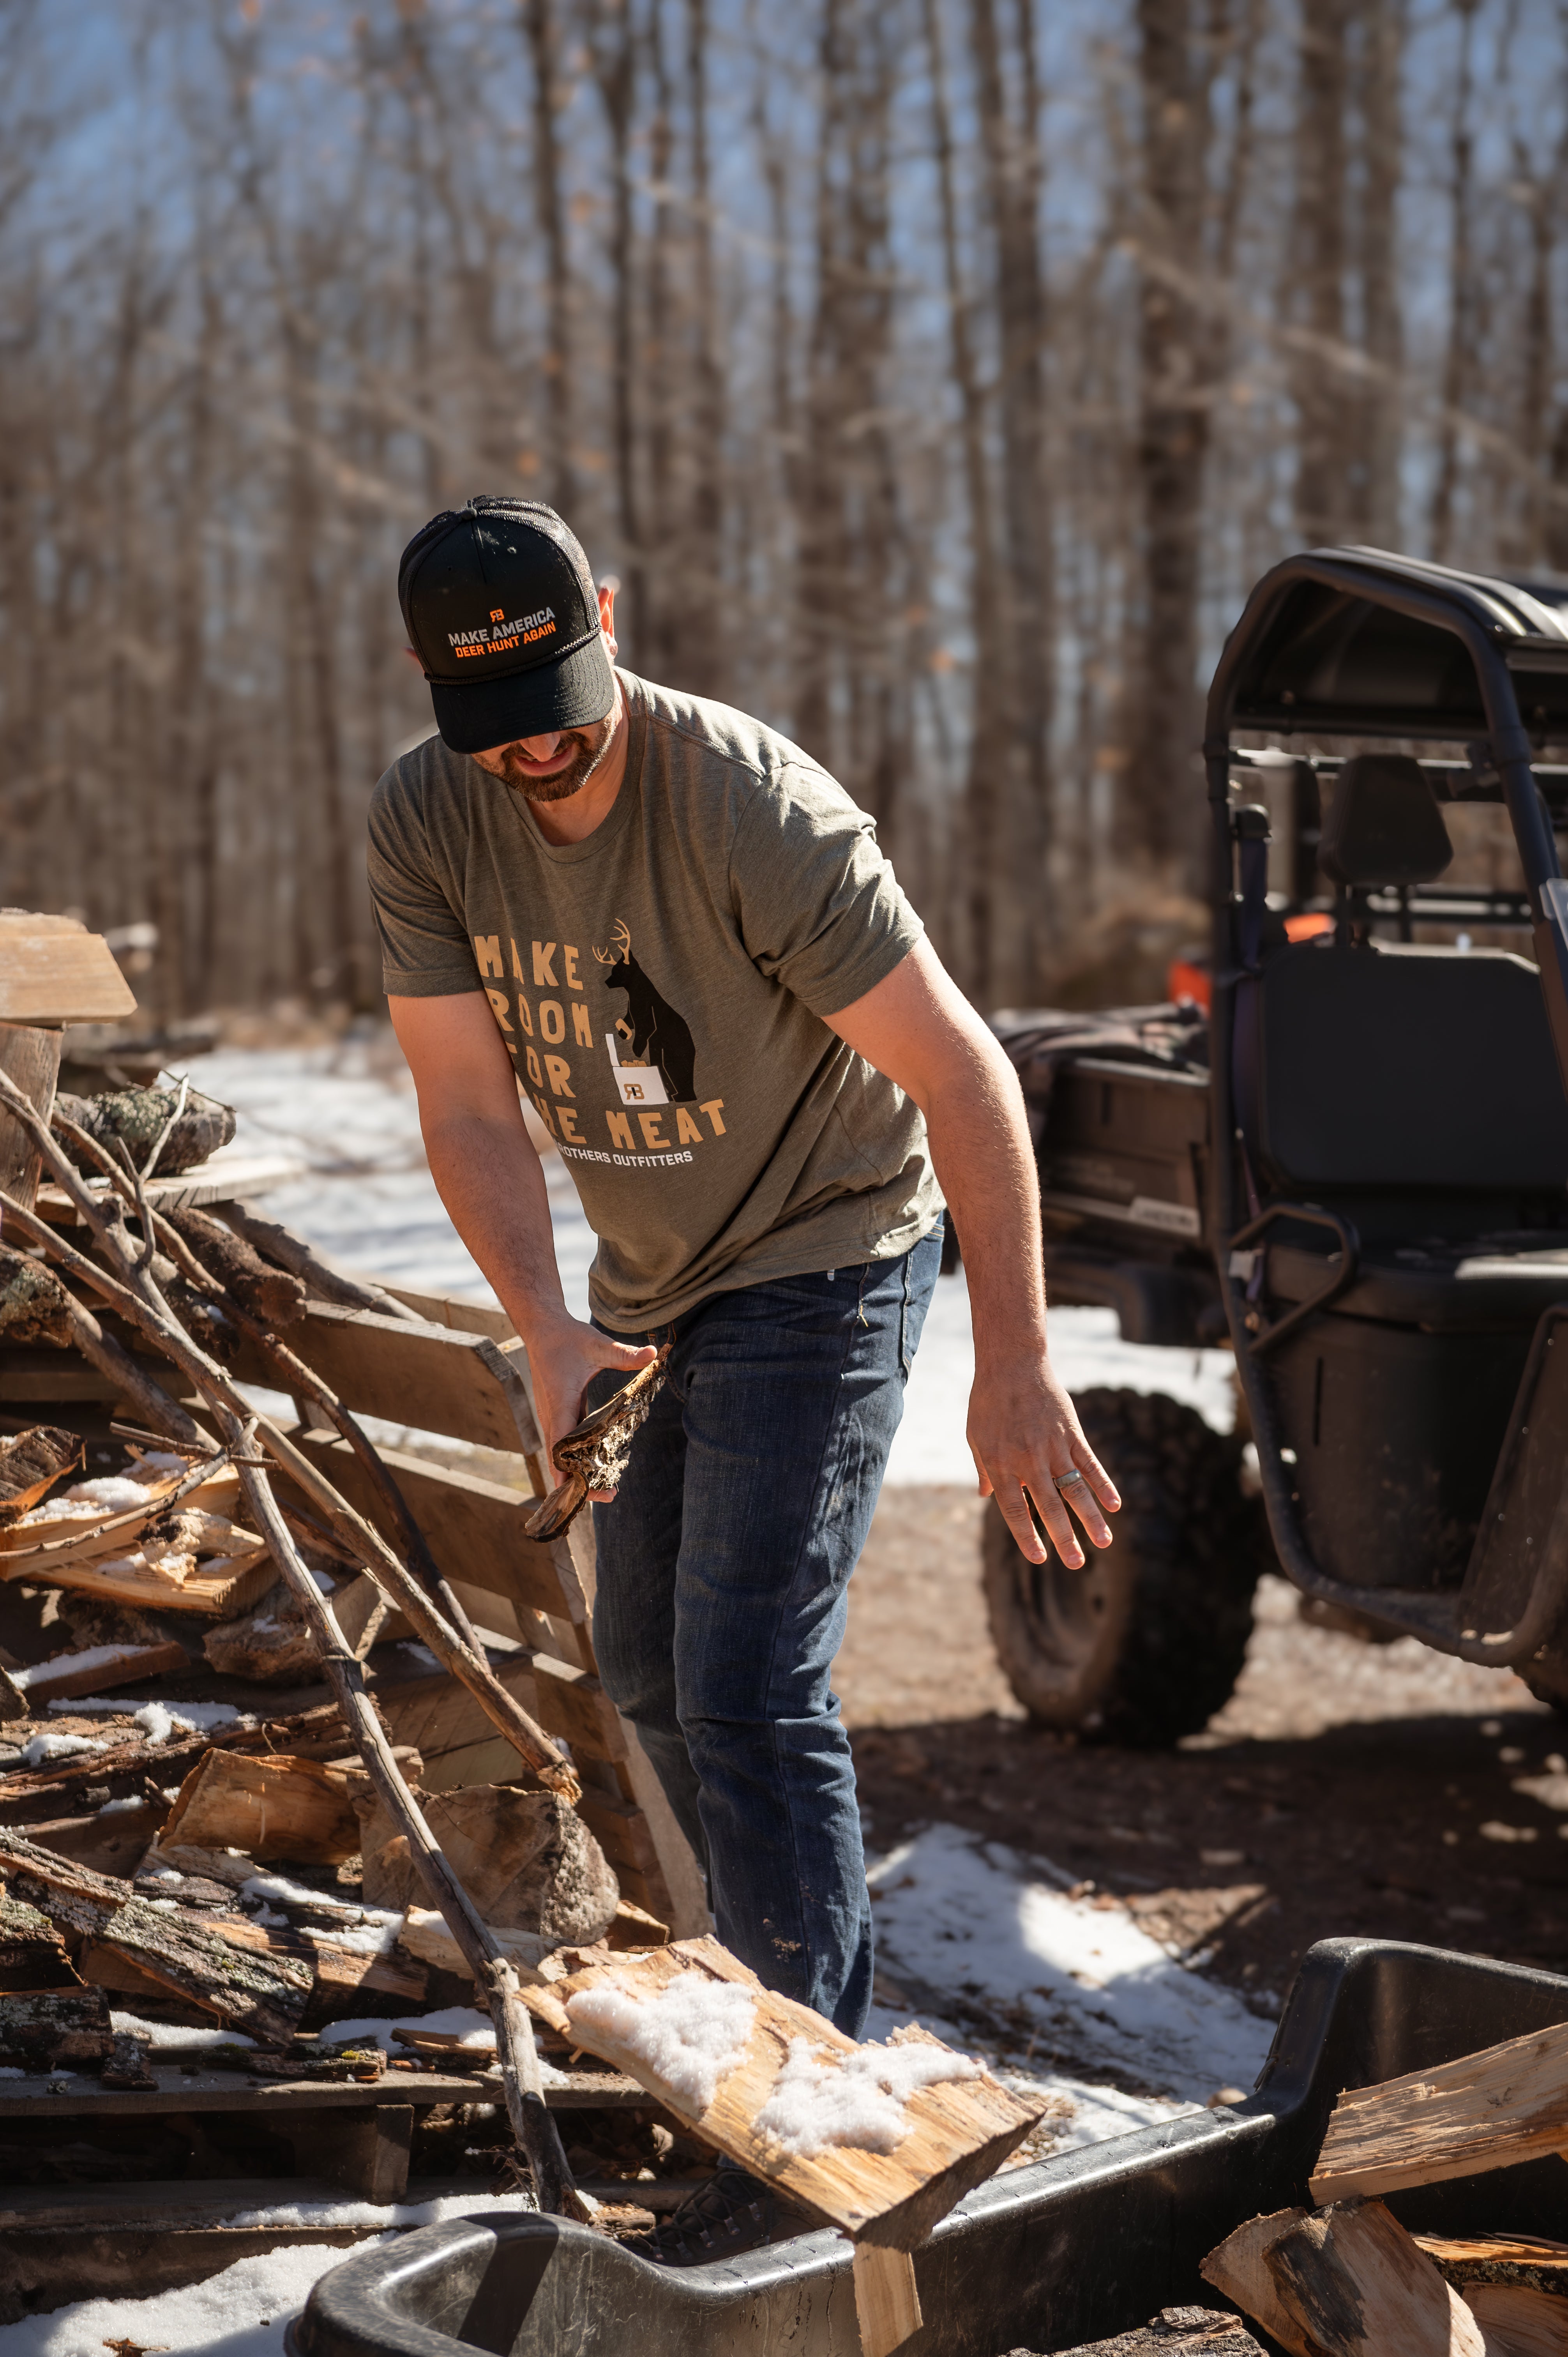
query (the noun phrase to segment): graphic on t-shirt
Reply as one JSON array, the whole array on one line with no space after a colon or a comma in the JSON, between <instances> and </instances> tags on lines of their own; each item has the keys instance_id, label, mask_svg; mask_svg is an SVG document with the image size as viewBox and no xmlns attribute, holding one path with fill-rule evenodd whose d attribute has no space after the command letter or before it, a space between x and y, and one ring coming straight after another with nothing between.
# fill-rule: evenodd
<instances>
[{"instance_id":1,"label":"graphic on t-shirt","mask_svg":"<svg viewBox=\"0 0 1568 2357\"><path fill-rule=\"evenodd\" d=\"M607 987L626 990L628 1012L605 1037L617 1087L624 1105L691 1102L695 1093L695 1051L692 1033L685 1020L671 1007L633 957L629 931L624 921L618 921L609 948L594 947L595 959L607 970L604 978ZM621 1063L618 1032L632 1051L629 1064Z\"/></svg>"}]
</instances>

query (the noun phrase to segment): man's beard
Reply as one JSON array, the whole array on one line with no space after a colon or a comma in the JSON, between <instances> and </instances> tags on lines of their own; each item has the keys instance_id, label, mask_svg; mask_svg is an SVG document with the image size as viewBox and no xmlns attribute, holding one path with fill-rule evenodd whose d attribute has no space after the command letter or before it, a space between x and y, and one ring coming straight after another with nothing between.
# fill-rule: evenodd
<instances>
[{"instance_id":1,"label":"man's beard","mask_svg":"<svg viewBox=\"0 0 1568 2357\"><path fill-rule=\"evenodd\" d=\"M508 746L481 764L532 802L550 802L568 798L581 789L607 754L614 733L615 713L591 726L562 732L574 745L573 757L564 770L543 779L525 770L517 758L518 747Z\"/></svg>"}]
</instances>

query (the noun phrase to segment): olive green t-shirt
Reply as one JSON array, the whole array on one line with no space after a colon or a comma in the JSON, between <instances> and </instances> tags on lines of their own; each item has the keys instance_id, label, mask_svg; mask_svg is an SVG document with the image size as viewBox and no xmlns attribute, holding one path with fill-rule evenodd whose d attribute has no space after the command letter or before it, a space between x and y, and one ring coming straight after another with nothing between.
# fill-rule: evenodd
<instances>
[{"instance_id":1,"label":"olive green t-shirt","mask_svg":"<svg viewBox=\"0 0 1568 2357\"><path fill-rule=\"evenodd\" d=\"M625 780L607 818L583 842L554 846L539 833L525 798L434 737L403 755L379 781L370 817L370 877L389 996L430 996L484 990L525 1092L559 1143L599 1243L589 1286L594 1310L608 1327L629 1333L668 1321L714 1291L903 1254L929 1230L941 1207L918 1108L829 1029L824 1019L862 997L897 967L923 931L875 843L873 823L832 779L789 741L739 712L621 674L629 723Z\"/></svg>"}]
</instances>

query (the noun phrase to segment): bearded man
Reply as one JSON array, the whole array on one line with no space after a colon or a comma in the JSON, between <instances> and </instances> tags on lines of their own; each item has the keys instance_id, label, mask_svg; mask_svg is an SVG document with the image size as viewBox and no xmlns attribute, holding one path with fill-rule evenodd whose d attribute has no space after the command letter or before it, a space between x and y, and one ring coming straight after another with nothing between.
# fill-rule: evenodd
<instances>
[{"instance_id":1,"label":"bearded man","mask_svg":"<svg viewBox=\"0 0 1568 2357\"><path fill-rule=\"evenodd\" d=\"M764 1980L859 2037L872 1999L872 1934L853 1764L829 1675L939 1265L944 1195L963 1237L977 1352L967 1432L979 1473L1029 1560L1084 1561L1068 1506L1098 1547L1119 1501L1047 1360L1037 1185L1018 1082L996 1039L943 971L861 811L814 759L759 720L614 668L613 591L596 588L581 544L549 507L502 497L437 516L404 551L398 589L411 644L430 683L438 734L403 756L379 782L371 809L370 872L392 1017L416 1085L429 1165L453 1222L524 1340L547 1447L669 1342L668 1373L618 1493L596 1502L594 1642L603 1684L636 1729L705 1872L719 1937ZM729 2169L645 2244L667 2263L725 2255L765 2239L774 2222L765 2188ZM541 1162L523 1121L520 1090L559 1145L598 1242L586 1324L565 1307Z\"/></svg>"}]
</instances>

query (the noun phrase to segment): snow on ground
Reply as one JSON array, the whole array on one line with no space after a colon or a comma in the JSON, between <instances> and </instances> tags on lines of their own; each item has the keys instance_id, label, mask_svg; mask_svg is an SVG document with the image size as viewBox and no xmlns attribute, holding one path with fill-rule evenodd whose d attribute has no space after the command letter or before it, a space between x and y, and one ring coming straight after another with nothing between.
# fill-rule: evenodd
<instances>
[{"instance_id":1,"label":"snow on ground","mask_svg":"<svg viewBox=\"0 0 1568 2357\"><path fill-rule=\"evenodd\" d=\"M1273 2029L1230 1991L1208 1983L1148 1936L1124 1909L1069 1896L1070 1878L1057 1869L940 1824L900 1845L870 1869L879 1968L896 1985L901 1977L1012 2010L1012 2020L1052 2057L1062 2056L1081 2069L1108 2064L1148 2089L1202 2104L1223 2086L1250 2091L1267 2054Z\"/></svg>"},{"instance_id":2,"label":"snow on ground","mask_svg":"<svg viewBox=\"0 0 1568 2357\"><path fill-rule=\"evenodd\" d=\"M236 1106L240 1145L285 1152L306 1165L308 1175L266 1196L266 1211L306 1234L345 1265L414 1286L488 1302L495 1298L447 1220L424 1161L413 1089L387 1034L354 1033L328 1049L220 1051L202 1060L197 1076L205 1092ZM897 1483L968 1483L974 1469L963 1435L974 1361L967 1294L962 1274L939 1280L908 1393L905 1417L893 1448L886 1479ZM1194 1405L1219 1428L1229 1429L1234 1417L1230 1356L1224 1351L1157 1349L1122 1342L1113 1311L1064 1308L1052 1314L1053 1351L1058 1370L1072 1391L1102 1384L1165 1392ZM569 1308L586 1315L588 1272L596 1246L566 1166L553 1150L544 1159L560 1270Z\"/></svg>"}]
</instances>

